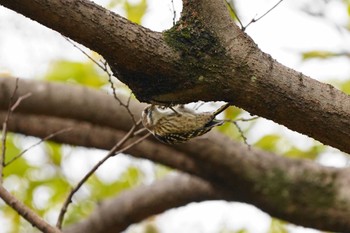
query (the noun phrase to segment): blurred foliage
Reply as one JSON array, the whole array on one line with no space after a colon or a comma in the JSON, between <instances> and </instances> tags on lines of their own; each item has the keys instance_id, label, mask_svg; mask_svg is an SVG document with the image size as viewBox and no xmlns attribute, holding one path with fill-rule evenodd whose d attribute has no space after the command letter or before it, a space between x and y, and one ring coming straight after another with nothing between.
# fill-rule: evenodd
<instances>
[{"instance_id":1,"label":"blurred foliage","mask_svg":"<svg viewBox=\"0 0 350 233\"><path fill-rule=\"evenodd\" d=\"M245 229L238 230L238 231L226 229L223 229L218 232L220 233L248 233L250 232Z\"/></svg>"},{"instance_id":2,"label":"blurred foliage","mask_svg":"<svg viewBox=\"0 0 350 233\"><path fill-rule=\"evenodd\" d=\"M237 17L236 13L237 15L237 10L235 6L234 0L228 0L227 2L226 0L228 10L229 10L231 18L235 21L238 21Z\"/></svg>"},{"instance_id":3,"label":"blurred foliage","mask_svg":"<svg viewBox=\"0 0 350 233\"><path fill-rule=\"evenodd\" d=\"M44 217L53 213L58 214L64 201L72 187L72 185L62 172L62 162L63 158L62 149L62 145L50 142L46 142L38 146L44 149L44 157L40 165L33 165L33 162L27 157L36 156L30 151L25 155L20 157L4 169L4 183L8 186L9 190L28 206L40 215ZM143 174L136 166L129 166L121 176L110 184L103 181L94 174L73 198L73 202L69 207L64 224L71 224L89 215L99 201L116 195L122 191L141 184L143 179ZM57 60L51 64L49 69L43 78L46 80L84 85L95 88L101 88L108 84L108 77L94 62L90 61L84 62ZM25 232L39 232L24 220L11 208L2 203L0 206L0 210L11 224L8 225L9 231L14 233ZM140 24L143 16L147 8L147 0L142 0L137 4L133 4L128 1L117 1L110 2L110 7L117 3L122 5L126 12L128 18L132 21ZM26 138L9 133L7 137L6 148L6 161L9 161L20 153L23 149L18 142ZM91 56L97 61L100 59L92 54ZM80 191L84 193L83 197L79 196Z\"/></svg>"},{"instance_id":4,"label":"blurred foliage","mask_svg":"<svg viewBox=\"0 0 350 233\"><path fill-rule=\"evenodd\" d=\"M134 1L131 2L127 0L112 0L105 6L109 9L112 9L118 7L118 6L122 7L125 11L126 15L124 16L131 21L137 24L141 25L143 16L145 15L148 6L147 1L148 0L141 0L137 3Z\"/></svg>"},{"instance_id":5,"label":"blurred foliage","mask_svg":"<svg viewBox=\"0 0 350 233\"><path fill-rule=\"evenodd\" d=\"M40 215L45 216L53 211L58 213L64 201L72 187L69 181L62 172L62 146L52 142L46 142L41 145L46 151L40 165L33 165L30 158L29 160L26 155L19 158L11 164L5 167L4 172L5 181L4 179L5 186L28 206ZM114 181L107 184L94 174L82 188L85 196L81 198L78 192L74 198L73 204L70 205L65 219L65 224L70 224L88 216L99 201L116 195L122 191L136 186L141 184L143 179L143 174L136 166L130 166ZM7 138L6 149L6 160L16 156L24 149L19 146L21 140L26 140L26 138L9 133ZM1 204L0 209L11 223L11 232L23 232L22 228L24 223L16 212L6 205ZM29 152L28 157L36 155ZM31 232L28 228L25 232Z\"/></svg>"},{"instance_id":6,"label":"blurred foliage","mask_svg":"<svg viewBox=\"0 0 350 233\"><path fill-rule=\"evenodd\" d=\"M148 221L148 224L145 224L144 231L142 232L147 233L158 233L160 232L158 228L154 222L155 221Z\"/></svg>"},{"instance_id":7,"label":"blurred foliage","mask_svg":"<svg viewBox=\"0 0 350 233\"><path fill-rule=\"evenodd\" d=\"M286 233L290 232L286 229L286 223L280 220L274 219L272 219L271 223L270 228L267 233Z\"/></svg>"},{"instance_id":8,"label":"blurred foliage","mask_svg":"<svg viewBox=\"0 0 350 233\"><path fill-rule=\"evenodd\" d=\"M222 125L223 126L218 127L218 129L221 133L225 134L230 137L237 140L241 138L241 136L237 128L233 123L228 122ZM224 119L233 120L237 119L243 111L240 109L236 107L232 106L233 107L229 107L224 113Z\"/></svg>"},{"instance_id":9,"label":"blurred foliage","mask_svg":"<svg viewBox=\"0 0 350 233\"><path fill-rule=\"evenodd\" d=\"M245 141L243 140L243 136L248 132L249 132L256 122L255 120L248 120L253 118L251 116L247 117L243 117L248 113L239 108L232 106L231 107L227 109L224 113L224 119L229 120L236 121L236 125L232 122L227 122L218 128L220 132L235 140ZM244 121L241 120L244 119Z\"/></svg>"},{"instance_id":10,"label":"blurred foliage","mask_svg":"<svg viewBox=\"0 0 350 233\"><path fill-rule=\"evenodd\" d=\"M346 81L338 85L339 87L340 85L340 89L344 92L348 94L350 94L350 80L348 81Z\"/></svg>"},{"instance_id":11,"label":"blurred foliage","mask_svg":"<svg viewBox=\"0 0 350 233\"><path fill-rule=\"evenodd\" d=\"M98 69L94 63L90 61L88 62L78 62L59 60L60 61L52 62L51 66L45 76L45 80L79 84L92 87L99 88L107 84L108 80L107 75L101 72L98 72Z\"/></svg>"},{"instance_id":12,"label":"blurred foliage","mask_svg":"<svg viewBox=\"0 0 350 233\"><path fill-rule=\"evenodd\" d=\"M74 184L63 174L62 169L64 157L61 145L55 143L47 142L39 146L44 149L44 158L39 165L33 162L29 157L37 156L29 151L27 155L21 157L4 169L5 183L12 192L31 208L45 218L53 212L58 213L66 197ZM143 182L144 176L141 170L136 166L131 165L125 169L123 173L112 182L106 182L97 175L93 175L73 199L73 203L69 207L64 224L68 225L80 220L88 215L101 200L117 195L121 192L139 185ZM85 62L67 61L59 60L53 62L44 79L51 81L68 82L102 89L108 83L107 75L91 61ZM278 134L267 134L254 143L254 147L293 158L316 159L320 153L324 152L325 147L317 143L304 150L298 148ZM107 5L109 9L120 7L125 10L125 16L132 21L140 25L147 10L148 5L146 0L141 0L136 3L125 0L112 0ZM34 232L37 231L17 215L18 214L5 204L1 203L0 208L2 212L11 223L11 232ZM18 142L26 139L18 135L8 134L6 146L6 161L10 160L17 155L24 149ZM341 56L350 56L335 51L312 50L301 53L303 61L314 59L330 59ZM226 123L218 129L235 140L242 140L242 134L233 123ZM225 111L225 119L239 119L247 113L237 107L231 107ZM286 223L273 219L268 233L287 233ZM160 231L152 218L143 222L145 233L156 233ZM244 135L251 133L257 121L237 122ZM164 166L155 167L156 178L162 177L169 173L170 169ZM350 80L337 84L345 93L350 93ZM350 0L344 0L349 15L347 29L350 30ZM233 231L224 229L218 232L227 233L233 232L240 233L249 233L244 229ZM47 197L39 199L44 191ZM236 17L230 9L232 18L236 20ZM230 5L235 9L233 0Z\"/></svg>"},{"instance_id":13,"label":"blurred foliage","mask_svg":"<svg viewBox=\"0 0 350 233\"><path fill-rule=\"evenodd\" d=\"M78 221L88 216L94 208L98 203L100 201L106 198L115 196L119 193L123 191L131 188L141 184L141 180L143 179L143 175L138 168L132 166L126 169L126 170L118 179L111 183L106 183L97 177L99 176L94 175L89 179L86 185L88 188L84 190L90 194L82 200L79 200L79 202L75 202L71 207L70 205L70 210L67 215L65 220L65 224L68 225Z\"/></svg>"},{"instance_id":14,"label":"blurred foliage","mask_svg":"<svg viewBox=\"0 0 350 233\"><path fill-rule=\"evenodd\" d=\"M146 12L147 8L147 2L146 0L142 0L137 4L132 4L128 2L130 1L125 1L124 6L125 9L127 13L127 18L131 21L138 24L141 24L141 21L143 17Z\"/></svg>"},{"instance_id":15,"label":"blurred foliage","mask_svg":"<svg viewBox=\"0 0 350 233\"><path fill-rule=\"evenodd\" d=\"M318 58L316 59L328 59L334 57L339 56L342 54L338 54L334 52L330 51L313 50L311 51L303 52L302 55L302 59L305 60Z\"/></svg>"},{"instance_id":16,"label":"blurred foliage","mask_svg":"<svg viewBox=\"0 0 350 233\"><path fill-rule=\"evenodd\" d=\"M326 147L316 142L311 146L307 149L303 150L293 145L293 142L288 141L279 135L275 134L269 134L271 135L266 135L264 136L254 144L254 148L255 147L268 151L277 153L287 157L294 158L305 159L309 159L313 160L317 158L321 153L325 151Z\"/></svg>"},{"instance_id":17,"label":"blurred foliage","mask_svg":"<svg viewBox=\"0 0 350 233\"><path fill-rule=\"evenodd\" d=\"M348 16L346 28L350 31L350 0L343 0L344 3L347 8L347 13L349 17Z\"/></svg>"}]
</instances>

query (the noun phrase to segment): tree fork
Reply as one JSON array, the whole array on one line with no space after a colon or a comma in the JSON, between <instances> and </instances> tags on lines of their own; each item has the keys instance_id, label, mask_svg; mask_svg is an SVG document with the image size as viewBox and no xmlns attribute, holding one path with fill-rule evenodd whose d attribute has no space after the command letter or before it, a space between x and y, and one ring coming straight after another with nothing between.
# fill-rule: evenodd
<instances>
[{"instance_id":1,"label":"tree fork","mask_svg":"<svg viewBox=\"0 0 350 233\"><path fill-rule=\"evenodd\" d=\"M291 129L310 136L325 144L330 145L350 154L350 145L347 141L350 137L350 97L330 85L321 83L282 65L260 50L250 37L240 30L230 17L225 1L218 0L184 1L184 9L180 23L169 31L164 33L153 32L143 27L136 25L121 17L89 1L83 0L0 0L1 4L43 24L102 54L114 70L121 74L119 78L131 88L140 101L166 104L191 102L199 100L210 101L227 101L252 113L272 120ZM193 44L198 48L189 57L189 52L176 46L168 41L188 40L194 34L196 40L211 35L203 41L207 43L214 40L217 53L205 53L206 46L197 42ZM203 25L197 33L195 25ZM171 30L179 32L175 37ZM182 33L187 30L190 34ZM177 36L182 35L182 39Z\"/></svg>"}]
</instances>

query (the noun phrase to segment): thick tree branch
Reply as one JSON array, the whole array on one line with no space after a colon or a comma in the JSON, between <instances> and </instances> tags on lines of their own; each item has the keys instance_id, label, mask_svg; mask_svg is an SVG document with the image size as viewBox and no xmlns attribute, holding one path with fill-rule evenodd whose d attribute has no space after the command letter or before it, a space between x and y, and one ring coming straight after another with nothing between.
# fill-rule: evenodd
<instances>
[{"instance_id":1,"label":"thick tree branch","mask_svg":"<svg viewBox=\"0 0 350 233\"><path fill-rule=\"evenodd\" d=\"M43 138L62 129L70 128L70 130L62 134L58 134L50 139L56 142L86 147L90 147L108 150L114 146L116 142L120 141L124 136L126 132L121 129L114 129L91 124L86 122L82 122L66 119L36 115L14 113L8 123L9 130L19 133ZM151 140L147 140L127 150L127 153L131 154L136 157L149 159L163 164L175 167L181 167L187 170L197 171L196 165L194 161L183 153L175 150L175 149L163 144L159 144L155 139ZM0 112L0 122L4 120L6 116L6 112ZM127 115L125 112L125 118Z\"/></svg>"},{"instance_id":2,"label":"thick tree branch","mask_svg":"<svg viewBox=\"0 0 350 233\"><path fill-rule=\"evenodd\" d=\"M161 213L168 209L182 206L192 202L198 202L208 200L212 200L225 199L225 194L217 187L200 179L186 175L179 174L177 175L168 177L162 180L148 186L144 186L128 191L121 193L118 197L102 202L88 219L84 220L65 229L64 232L69 233L77 233L81 232L88 233L105 233L120 232L124 230L130 225L141 221L153 215Z\"/></svg>"},{"instance_id":3,"label":"thick tree branch","mask_svg":"<svg viewBox=\"0 0 350 233\"><path fill-rule=\"evenodd\" d=\"M150 30L135 24L108 10L87 0L1 0L0 4L34 20L74 40L99 53L104 57L115 72L119 79L123 81L131 87L135 93L144 92L143 85L147 80L155 75L160 79L165 79L169 81L169 74L173 74L174 79L177 76L176 69L171 62L179 56L164 42L162 34ZM159 81L158 84L149 83L154 88L156 84L158 89L163 86L169 91L172 87L165 81L162 85ZM130 79L134 80L133 83L127 83ZM178 82L174 80L173 82L174 86ZM135 80L139 80L139 84Z\"/></svg>"},{"instance_id":4,"label":"thick tree branch","mask_svg":"<svg viewBox=\"0 0 350 233\"><path fill-rule=\"evenodd\" d=\"M58 83L38 82L23 79L19 81L19 86L16 92L15 98L32 92L31 97L27 99L18 107L16 111L25 114L45 115L78 120L79 121L85 121L99 125L128 130L132 124L132 120L124 114L128 111L120 107L119 103L113 98L106 93L89 88L85 88L77 85L70 85L68 89L65 84ZM15 84L15 79L9 78L0 78L0 110L6 110ZM137 112L138 116L145 105L136 105L136 103L129 106L132 111Z\"/></svg>"},{"instance_id":5,"label":"thick tree branch","mask_svg":"<svg viewBox=\"0 0 350 233\"><path fill-rule=\"evenodd\" d=\"M246 145L237 143L218 133L213 132L207 135L208 139L197 139L185 144L170 147L153 141L145 141L128 152L136 156L142 156L203 178L219 186L228 191L233 190L232 199L253 204L274 216L302 225L322 229L345 232L350 230L350 224L348 220L350 213L349 187L350 171L346 169L338 169L323 167L310 161L288 159L254 149L249 150ZM109 149L122 134L114 134L115 129L123 131L131 126L131 121L126 125L118 123L130 117L125 110L121 113L122 108L117 106L108 109L106 116L120 114L112 122L108 122L104 125L113 125L113 128L102 127L104 121L93 115L83 117L87 121L91 121L101 126L94 126L89 123L59 118L53 118L32 116L28 114L29 108L25 105L31 103L29 98L16 110L8 124L9 129L18 132L34 135L36 131L46 132L42 137L59 130L55 128L50 131L51 123L45 123L45 118L58 122L55 127L65 128L73 125L80 130L72 130L73 135L68 136L70 132L56 136L67 143L96 147L107 146L103 149ZM99 99L100 103L108 103L113 97L89 90L81 91L75 86L70 89L68 85L44 84L37 82L22 81L19 85L26 83L24 88L18 90L26 93L25 87L32 87L33 98L37 98L34 104L51 106L50 109L61 109L64 113L65 101L59 102L66 94L60 87L71 93L75 92L87 94L85 101ZM77 103L73 94L70 101L76 102L75 111L84 110L89 103ZM107 142L105 143L92 139L89 135L95 135ZM35 94L37 89L41 90L42 99ZM138 111L142 109L135 104L133 109ZM99 114L104 115L103 105ZM73 118L81 119L81 117L69 115ZM49 94L58 96L50 98ZM45 89L45 85L52 87ZM1 96L0 101L5 99ZM50 114L48 110L45 114ZM110 105L114 106L112 101Z\"/></svg>"},{"instance_id":6,"label":"thick tree branch","mask_svg":"<svg viewBox=\"0 0 350 233\"><path fill-rule=\"evenodd\" d=\"M276 61L269 55L262 52L247 34L243 32L235 25L227 11L224 1L217 0L189 1L185 0L184 4L183 21L179 27L183 26L192 15L198 15L198 20L206 25L206 29L216 35L221 44L225 48L230 64L228 64L229 71L223 74L217 81L222 86L215 86L219 91L218 96L227 96L226 100L250 112L282 124L289 128L312 137L326 144L337 148L345 152L350 152L350 146L348 142L350 135L350 97L330 85L321 83L306 76L301 73L284 66ZM204 90L212 95L213 91Z\"/></svg>"},{"instance_id":7,"label":"thick tree branch","mask_svg":"<svg viewBox=\"0 0 350 233\"><path fill-rule=\"evenodd\" d=\"M109 11L86 0L0 0L0 4L27 16L97 51L105 57L115 72L121 74L118 78L128 85L140 100L151 102L174 103L202 100L221 100L233 103L254 114L265 117L299 132L310 136L325 144L330 145L348 153L350 149L348 141L350 137L350 97L329 85L323 84L301 74L282 65L260 50L249 37L236 26L229 15L223 0L184 1L184 9L181 20L175 27L162 35L136 25Z\"/></svg>"}]
</instances>

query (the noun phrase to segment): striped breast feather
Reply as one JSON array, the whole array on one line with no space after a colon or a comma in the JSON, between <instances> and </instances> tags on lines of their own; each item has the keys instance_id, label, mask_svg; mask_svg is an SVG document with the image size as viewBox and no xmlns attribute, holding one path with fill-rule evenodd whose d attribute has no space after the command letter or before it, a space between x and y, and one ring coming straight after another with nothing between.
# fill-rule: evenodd
<instances>
[{"instance_id":1,"label":"striped breast feather","mask_svg":"<svg viewBox=\"0 0 350 233\"><path fill-rule=\"evenodd\" d=\"M159 134L155 133L154 136L160 141L169 144L173 144L185 142L191 139L202 135L206 133L212 129L214 127L223 123L221 122L218 122L214 123L209 125L211 126L201 128L193 131L187 131L179 133L173 133Z\"/></svg>"}]
</instances>

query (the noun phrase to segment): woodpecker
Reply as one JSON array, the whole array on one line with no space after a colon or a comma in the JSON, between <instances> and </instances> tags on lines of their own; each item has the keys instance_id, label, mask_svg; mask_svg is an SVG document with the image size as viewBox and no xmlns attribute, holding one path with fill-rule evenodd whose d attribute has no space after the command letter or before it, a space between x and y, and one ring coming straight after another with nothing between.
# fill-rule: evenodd
<instances>
[{"instance_id":1,"label":"woodpecker","mask_svg":"<svg viewBox=\"0 0 350 233\"><path fill-rule=\"evenodd\" d=\"M225 121L215 119L215 117L229 107L231 105L227 103L214 112L209 112L197 113L193 110L180 105L169 108L153 105L146 107L142 113L142 122L145 128L147 129L160 141L167 144L173 144L185 142L195 137L200 136L206 133L216 126L222 125Z\"/></svg>"}]
</instances>

